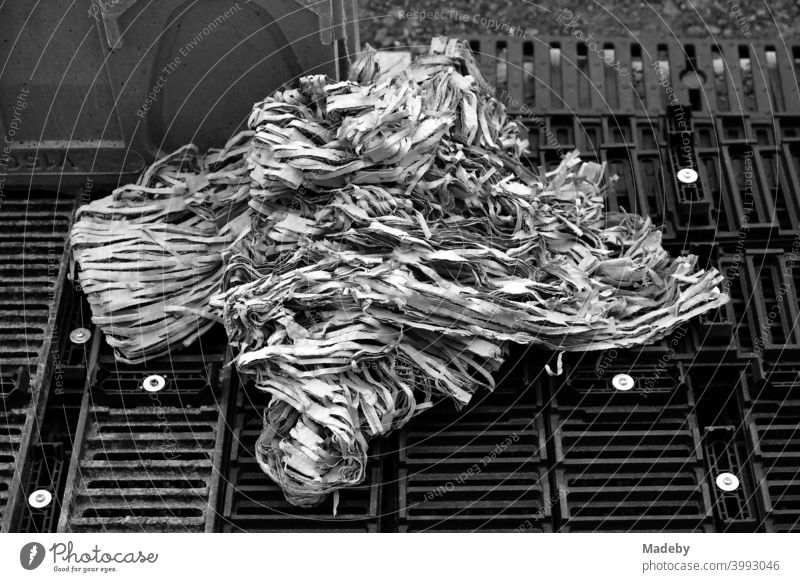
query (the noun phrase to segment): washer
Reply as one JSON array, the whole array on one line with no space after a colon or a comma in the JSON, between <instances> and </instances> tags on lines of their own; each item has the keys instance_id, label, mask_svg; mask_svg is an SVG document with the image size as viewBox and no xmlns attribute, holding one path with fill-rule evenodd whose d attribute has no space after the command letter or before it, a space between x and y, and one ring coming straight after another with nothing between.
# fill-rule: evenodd
<instances>
[{"instance_id":1,"label":"washer","mask_svg":"<svg viewBox=\"0 0 800 582\"><path fill-rule=\"evenodd\" d=\"M716 479L716 484L719 489L729 492L738 489L740 482L737 476L729 472L725 472L718 475Z\"/></svg>"},{"instance_id":2,"label":"washer","mask_svg":"<svg viewBox=\"0 0 800 582\"><path fill-rule=\"evenodd\" d=\"M613 387L617 390L624 391L628 391L633 389L635 383L633 378L627 374L618 374L613 377L612 382Z\"/></svg>"},{"instance_id":3,"label":"washer","mask_svg":"<svg viewBox=\"0 0 800 582\"><path fill-rule=\"evenodd\" d=\"M164 377L160 375L150 375L145 378L143 382L142 386L146 391L154 393L159 392L165 387L166 381Z\"/></svg>"}]
</instances>

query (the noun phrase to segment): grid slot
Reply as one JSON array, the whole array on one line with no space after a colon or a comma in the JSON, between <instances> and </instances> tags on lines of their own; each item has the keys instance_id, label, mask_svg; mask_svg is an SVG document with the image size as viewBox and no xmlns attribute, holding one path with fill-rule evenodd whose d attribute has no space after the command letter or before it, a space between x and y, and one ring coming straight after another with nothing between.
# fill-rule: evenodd
<instances>
[{"instance_id":1,"label":"grid slot","mask_svg":"<svg viewBox=\"0 0 800 582\"><path fill-rule=\"evenodd\" d=\"M9 192L3 197L0 218L0 309L2 316L0 326L0 369L25 365L33 369L37 364L49 333L52 306L58 295L61 260L70 227L75 198L57 194L34 191L22 193Z\"/></svg>"},{"instance_id":2,"label":"grid slot","mask_svg":"<svg viewBox=\"0 0 800 582\"><path fill-rule=\"evenodd\" d=\"M755 532L760 524L751 482L752 476L744 444L740 438L740 433L735 426L711 426L704 431L704 447L708 464L708 479L713 502L719 532L737 531L746 532ZM725 491L716 486L716 477L723 473L731 473L739 479L739 487L732 491Z\"/></svg>"},{"instance_id":3,"label":"grid slot","mask_svg":"<svg viewBox=\"0 0 800 582\"><path fill-rule=\"evenodd\" d=\"M743 272L746 282L745 298L749 329L756 352L767 351L783 352L788 349L800 348L800 310L794 277L794 269L787 264L788 257L780 250L766 249L762 251L748 251L745 256L745 268Z\"/></svg>"},{"instance_id":4,"label":"grid slot","mask_svg":"<svg viewBox=\"0 0 800 582\"><path fill-rule=\"evenodd\" d=\"M459 412L448 406L427 411L411 422L398 434L398 514L400 531L550 531L552 507L546 463L546 448L544 420L540 413L542 406L542 386L522 370L512 369L500 374L503 379L493 393L474 398L472 403Z\"/></svg>"}]
</instances>

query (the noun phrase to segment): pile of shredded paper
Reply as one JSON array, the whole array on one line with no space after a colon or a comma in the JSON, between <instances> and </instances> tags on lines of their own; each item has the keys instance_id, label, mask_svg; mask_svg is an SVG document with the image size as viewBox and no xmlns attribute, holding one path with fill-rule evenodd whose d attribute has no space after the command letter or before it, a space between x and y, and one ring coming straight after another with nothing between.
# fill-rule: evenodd
<instances>
[{"instance_id":1,"label":"pile of shredded paper","mask_svg":"<svg viewBox=\"0 0 800 582\"><path fill-rule=\"evenodd\" d=\"M217 317L222 319L236 355L235 365L272 396L255 454L264 471L282 487L289 502L310 507L338 488L363 482L369 441L402 426L413 416L444 397L464 406L476 390L493 388L492 374L502 364L508 342L543 345L559 352L629 347L656 341L690 318L726 303L717 271L697 270L695 256L671 258L661 246L660 234L646 217L604 211L605 168L570 154L551 173L534 174L520 161L526 145L485 82L465 43L436 37L429 51L400 76L382 76L374 52L368 51L352 66L351 81L335 82L322 76L301 77L298 88L283 90L254 106L248 131L219 152L181 162L185 150L157 163L141 180L83 208L73 232L73 247L96 320L123 359L138 361L192 339ZM249 190L249 209L245 212L240 202Z\"/></svg>"}]
</instances>

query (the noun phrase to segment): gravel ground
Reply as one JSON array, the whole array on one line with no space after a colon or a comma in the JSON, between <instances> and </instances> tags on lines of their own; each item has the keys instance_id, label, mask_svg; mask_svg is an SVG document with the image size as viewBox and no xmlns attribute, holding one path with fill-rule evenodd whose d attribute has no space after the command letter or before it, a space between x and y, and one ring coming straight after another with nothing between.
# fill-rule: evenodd
<instances>
[{"instance_id":1,"label":"gravel ground","mask_svg":"<svg viewBox=\"0 0 800 582\"><path fill-rule=\"evenodd\" d=\"M693 0L658 0L639 2L627 0L564 0L560 1L540 0L536 3L523 0L490 1L482 0L463 0L448 2L390 2L383 0L359 0L359 17L361 21L361 41L382 48L393 47L426 46L434 34L522 34L521 26L529 36L563 34L563 14L560 22L556 19L562 9L569 10L584 23L591 23L593 30L602 31L603 37L628 36L654 32L681 37L708 37L754 39L784 36L800 36L800 0L733 0L729 1Z\"/></svg>"}]
</instances>

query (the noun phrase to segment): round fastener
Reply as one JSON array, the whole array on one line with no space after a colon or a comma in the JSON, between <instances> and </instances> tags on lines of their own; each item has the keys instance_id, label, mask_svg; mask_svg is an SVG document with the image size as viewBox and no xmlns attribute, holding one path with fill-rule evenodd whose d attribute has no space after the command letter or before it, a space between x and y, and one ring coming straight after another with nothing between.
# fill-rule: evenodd
<instances>
[{"instance_id":1,"label":"round fastener","mask_svg":"<svg viewBox=\"0 0 800 582\"><path fill-rule=\"evenodd\" d=\"M618 390L625 391L631 390L634 386L634 380L630 375L626 374L618 374L613 377L612 382L613 387Z\"/></svg>"},{"instance_id":2,"label":"round fastener","mask_svg":"<svg viewBox=\"0 0 800 582\"><path fill-rule=\"evenodd\" d=\"M52 500L52 495L50 491L43 489L39 489L30 494L28 498L28 502L31 507L38 509L44 508L50 504Z\"/></svg>"},{"instance_id":3,"label":"round fastener","mask_svg":"<svg viewBox=\"0 0 800 582\"><path fill-rule=\"evenodd\" d=\"M80 327L73 330L72 331L69 336L71 341L76 344L83 344L87 342L91 337L91 332L86 328Z\"/></svg>"},{"instance_id":4,"label":"round fastener","mask_svg":"<svg viewBox=\"0 0 800 582\"><path fill-rule=\"evenodd\" d=\"M739 487L740 483L739 479L734 474L727 472L718 475L716 479L716 484L718 488L724 491L734 491Z\"/></svg>"},{"instance_id":5,"label":"round fastener","mask_svg":"<svg viewBox=\"0 0 800 582\"><path fill-rule=\"evenodd\" d=\"M694 169L688 168L682 168L677 172L677 176L679 181L685 184L692 184L696 182L698 178L698 173Z\"/></svg>"},{"instance_id":6,"label":"round fastener","mask_svg":"<svg viewBox=\"0 0 800 582\"><path fill-rule=\"evenodd\" d=\"M164 377L160 375L151 375L146 377L144 381L142 386L146 391L151 392L158 392L162 390L166 385L166 381Z\"/></svg>"}]
</instances>

